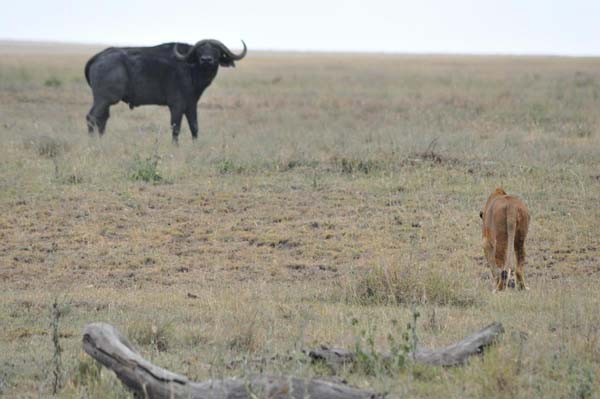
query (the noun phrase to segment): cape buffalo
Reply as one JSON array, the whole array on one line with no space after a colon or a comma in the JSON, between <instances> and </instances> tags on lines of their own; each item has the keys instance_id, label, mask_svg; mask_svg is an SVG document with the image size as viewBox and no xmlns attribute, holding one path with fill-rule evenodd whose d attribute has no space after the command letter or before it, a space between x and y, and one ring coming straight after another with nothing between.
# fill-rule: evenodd
<instances>
[{"instance_id":1,"label":"cape buffalo","mask_svg":"<svg viewBox=\"0 0 600 399\"><path fill-rule=\"evenodd\" d=\"M131 109L141 105L167 105L170 110L173 142L177 143L182 117L186 116L193 138L196 139L198 134L197 111L197 104L204 90L211 84L217 73L219 65L226 67L234 67L234 61L241 60L246 55L247 49L243 41L243 51L239 54L235 54L222 43L216 40L200 40L193 46L181 43L167 43L152 47L111 47L93 56L85 65L85 75L93 93L93 105L87 116L88 131L92 134L96 128L100 134L104 134L110 106L122 101L128 104Z\"/></svg>"}]
</instances>

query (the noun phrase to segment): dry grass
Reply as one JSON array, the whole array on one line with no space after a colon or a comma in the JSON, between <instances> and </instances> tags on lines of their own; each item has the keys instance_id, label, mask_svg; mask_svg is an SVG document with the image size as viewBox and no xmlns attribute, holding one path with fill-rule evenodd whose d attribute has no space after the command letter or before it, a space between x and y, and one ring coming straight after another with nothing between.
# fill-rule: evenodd
<instances>
[{"instance_id":1,"label":"dry grass","mask_svg":"<svg viewBox=\"0 0 600 399\"><path fill-rule=\"evenodd\" d=\"M462 369L408 368L393 375L349 370L342 376L354 384L390 392L390 397L597 397L600 368L599 296L600 259L600 59L485 57L425 57L372 55L252 54L234 70L222 70L200 104L201 138L193 145L185 129L178 149L170 144L167 109L114 107L105 138L87 138L84 118L92 100L81 70L89 54L19 52L12 51L0 59L0 323L0 389L9 397L47 397L51 387L50 305L56 297L65 309L61 319L62 358L66 384L58 397L127 397L109 373L99 370L81 354L81 328L90 321L109 321L131 336L141 352L160 365L199 379L264 371L309 376L324 372L305 363L299 349L323 343L351 348L362 331L369 331L377 348L386 349L388 335L401 336L415 302L421 314L417 330L423 345L443 346L495 319L503 323L508 333L496 348ZM533 215L525 274L532 291L494 295L480 246L479 210L491 190L499 185L524 197ZM161 179L132 177L141 170ZM526 342L516 338L518 330L528 333Z\"/></svg>"}]
</instances>

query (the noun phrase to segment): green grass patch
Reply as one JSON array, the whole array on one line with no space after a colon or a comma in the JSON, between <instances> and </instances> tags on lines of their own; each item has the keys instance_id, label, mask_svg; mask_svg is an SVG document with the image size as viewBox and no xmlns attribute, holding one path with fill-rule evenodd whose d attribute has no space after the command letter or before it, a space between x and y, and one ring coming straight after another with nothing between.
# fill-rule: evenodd
<instances>
[{"instance_id":1,"label":"green grass patch","mask_svg":"<svg viewBox=\"0 0 600 399\"><path fill-rule=\"evenodd\" d=\"M233 174L240 174L244 172L246 168L242 165L231 159L222 159L215 164L215 168L218 173L222 175Z\"/></svg>"},{"instance_id":2,"label":"green grass patch","mask_svg":"<svg viewBox=\"0 0 600 399\"><path fill-rule=\"evenodd\" d=\"M138 155L136 155L130 167L129 179L135 181L141 181L149 183L159 183L164 180L163 176L160 174L158 166L159 166L160 157L156 155L152 155L148 157L143 158Z\"/></svg>"},{"instance_id":3,"label":"green grass patch","mask_svg":"<svg viewBox=\"0 0 600 399\"><path fill-rule=\"evenodd\" d=\"M354 175L359 174L363 174L367 175L376 172L380 171L384 168L384 164L382 161L370 159L360 159L343 157L334 159L334 163L337 169L343 174Z\"/></svg>"},{"instance_id":4,"label":"green grass patch","mask_svg":"<svg viewBox=\"0 0 600 399\"><path fill-rule=\"evenodd\" d=\"M45 80L44 85L47 87L57 88L61 86L62 86L63 83L62 80L57 77L53 76Z\"/></svg>"}]
</instances>

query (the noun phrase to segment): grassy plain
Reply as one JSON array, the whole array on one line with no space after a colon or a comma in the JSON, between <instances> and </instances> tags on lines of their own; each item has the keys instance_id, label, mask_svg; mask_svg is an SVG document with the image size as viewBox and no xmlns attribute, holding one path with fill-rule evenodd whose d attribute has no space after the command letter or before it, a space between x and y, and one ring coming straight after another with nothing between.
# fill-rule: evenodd
<instances>
[{"instance_id":1,"label":"grassy plain","mask_svg":"<svg viewBox=\"0 0 600 399\"><path fill-rule=\"evenodd\" d=\"M29 46L0 44L0 391L7 397L49 397L55 364L50 325L51 303L59 300L62 359L60 398L129 397L109 371L98 372L81 350L81 328L91 321L108 321L122 330L148 359L197 380L262 372L314 376L331 372L308 364L299 350L321 344L349 347L372 340L377 349L389 348L389 333L400 341L415 305L420 314L416 331L421 345L443 347L497 319L507 331L496 347L461 369L408 367L390 372L379 369L343 370L341 377L358 386L389 392L389 397L599 398L600 374L600 58L574 58L251 53L234 69L222 70L199 104L200 139L194 144L185 128L178 147L171 146L167 108L143 107L131 111L123 104L113 107L105 137L87 137L84 120L92 98L83 75L83 65L96 49L64 46ZM480 245L480 208L496 185L525 198L532 213L526 273L530 291L494 295Z\"/></svg>"}]
</instances>

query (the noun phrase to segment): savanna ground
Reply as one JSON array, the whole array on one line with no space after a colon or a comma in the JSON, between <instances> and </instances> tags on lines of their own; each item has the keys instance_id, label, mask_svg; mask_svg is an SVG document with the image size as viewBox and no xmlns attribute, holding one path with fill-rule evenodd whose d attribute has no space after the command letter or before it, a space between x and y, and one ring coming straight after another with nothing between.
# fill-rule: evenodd
<instances>
[{"instance_id":1,"label":"savanna ground","mask_svg":"<svg viewBox=\"0 0 600 399\"><path fill-rule=\"evenodd\" d=\"M109 321L130 337L142 354L157 364L198 380L264 372L308 377L332 374L327 368L309 365L300 350L320 345L385 349L399 345L415 310L420 313L416 327L419 343L433 348L447 345L495 320L503 323L507 332L494 348L462 368L400 366L386 371L374 358L338 374L353 385L388 392L390 397L593 398L600 397L600 243L600 59L560 58L251 53L234 69L222 70L199 104L201 135L193 144L186 126L177 147L171 145L167 108L114 106L104 138L88 137L84 122L92 97L81 71L96 48L1 44L0 53L0 391L7 397L49 397L57 364L51 329L52 302L58 301L61 357L59 398L129 398L110 371L99 371L81 349L81 327L92 321ZM525 198L532 214L526 273L530 291L493 294L490 274L481 255L479 210L496 185Z\"/></svg>"}]
</instances>

